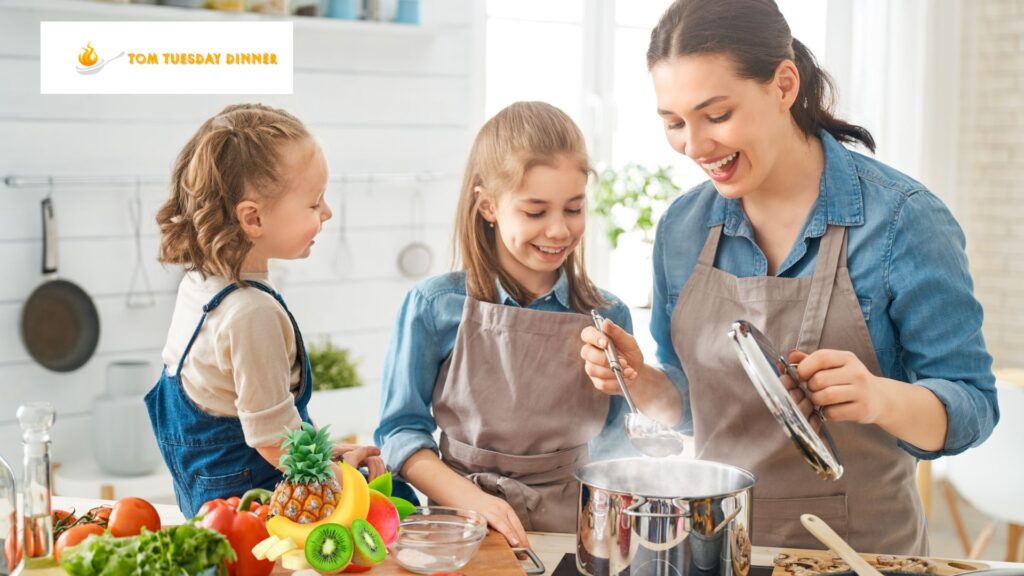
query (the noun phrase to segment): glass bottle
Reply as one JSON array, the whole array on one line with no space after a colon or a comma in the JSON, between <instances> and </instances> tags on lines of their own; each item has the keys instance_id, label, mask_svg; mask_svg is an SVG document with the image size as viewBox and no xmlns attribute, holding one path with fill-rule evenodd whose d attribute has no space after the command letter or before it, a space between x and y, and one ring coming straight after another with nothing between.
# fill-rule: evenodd
<instances>
[{"instance_id":1,"label":"glass bottle","mask_svg":"<svg viewBox=\"0 0 1024 576\"><path fill-rule=\"evenodd\" d=\"M50 433L55 420L55 410L49 402L34 402L20 406L17 415L23 434L24 455L22 515L22 537L21 541L22 559L11 575L31 574L62 573L53 558L53 526L51 510L50 471Z\"/></svg>"}]
</instances>

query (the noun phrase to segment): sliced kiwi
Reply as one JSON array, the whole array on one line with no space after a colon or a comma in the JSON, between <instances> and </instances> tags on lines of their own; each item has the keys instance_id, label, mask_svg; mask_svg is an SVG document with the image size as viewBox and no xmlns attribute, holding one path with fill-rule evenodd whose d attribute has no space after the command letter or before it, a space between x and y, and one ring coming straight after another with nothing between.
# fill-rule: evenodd
<instances>
[{"instance_id":1,"label":"sliced kiwi","mask_svg":"<svg viewBox=\"0 0 1024 576\"><path fill-rule=\"evenodd\" d=\"M386 548L379 533L373 525L363 519L354 519L351 528L354 550L353 563L363 566L371 566L383 562L386 556Z\"/></svg>"},{"instance_id":2,"label":"sliced kiwi","mask_svg":"<svg viewBox=\"0 0 1024 576\"><path fill-rule=\"evenodd\" d=\"M340 572L351 562L353 554L353 540L348 528L340 524L328 523L317 527L310 533L306 540L304 550L306 559L315 571L331 574Z\"/></svg>"}]
</instances>

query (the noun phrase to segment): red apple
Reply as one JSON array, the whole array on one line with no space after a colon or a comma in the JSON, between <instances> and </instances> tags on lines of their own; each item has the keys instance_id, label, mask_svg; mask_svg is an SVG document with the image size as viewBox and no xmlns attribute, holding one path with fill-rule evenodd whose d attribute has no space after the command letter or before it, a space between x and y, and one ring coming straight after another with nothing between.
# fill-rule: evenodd
<instances>
[{"instance_id":1,"label":"red apple","mask_svg":"<svg viewBox=\"0 0 1024 576\"><path fill-rule=\"evenodd\" d=\"M390 548L397 538L400 519L397 509L387 496L378 491L370 489L370 505L366 519L379 533L386 547Z\"/></svg>"}]
</instances>

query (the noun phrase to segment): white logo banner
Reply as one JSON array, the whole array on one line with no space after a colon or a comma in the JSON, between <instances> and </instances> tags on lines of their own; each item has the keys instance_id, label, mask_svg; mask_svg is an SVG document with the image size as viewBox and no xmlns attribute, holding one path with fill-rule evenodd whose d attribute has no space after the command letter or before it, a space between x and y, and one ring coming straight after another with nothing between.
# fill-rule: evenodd
<instances>
[{"instance_id":1,"label":"white logo banner","mask_svg":"<svg viewBox=\"0 0 1024 576\"><path fill-rule=\"evenodd\" d=\"M40 23L40 93L45 94L291 94L293 90L293 30L291 22L51 22Z\"/></svg>"}]
</instances>

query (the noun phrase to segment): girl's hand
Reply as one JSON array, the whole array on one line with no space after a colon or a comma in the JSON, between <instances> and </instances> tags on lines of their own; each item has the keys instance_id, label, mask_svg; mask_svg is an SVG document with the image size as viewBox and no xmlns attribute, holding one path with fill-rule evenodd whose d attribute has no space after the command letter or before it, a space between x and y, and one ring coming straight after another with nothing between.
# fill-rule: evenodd
<instances>
[{"instance_id":1,"label":"girl's hand","mask_svg":"<svg viewBox=\"0 0 1024 576\"><path fill-rule=\"evenodd\" d=\"M467 497L465 507L480 513L487 519L489 525L504 536L512 547L529 547L529 542L524 528L514 509L505 501L478 488Z\"/></svg>"},{"instance_id":2,"label":"girl's hand","mask_svg":"<svg viewBox=\"0 0 1024 576\"><path fill-rule=\"evenodd\" d=\"M603 333L592 326L585 328L580 335L584 343L579 354L585 361L585 370L598 390L609 395L622 394L618 382L609 364L605 351L607 344L607 338L610 338L615 347L625 380L629 384L635 382L639 375L637 369L645 365L643 355L634 337L608 319L604 320Z\"/></svg>"},{"instance_id":3,"label":"girl's hand","mask_svg":"<svg viewBox=\"0 0 1024 576\"><path fill-rule=\"evenodd\" d=\"M823 349L809 355L795 351L791 353L790 360L798 363L797 369L799 376L806 382L813 403L820 406L828 419L836 421L850 421L867 424L877 424L883 417L887 409L888 390L884 380L872 374L856 355L847 351Z\"/></svg>"},{"instance_id":4,"label":"girl's hand","mask_svg":"<svg viewBox=\"0 0 1024 576\"><path fill-rule=\"evenodd\" d=\"M369 481L385 473L387 470L383 460L379 457L380 453L380 449L374 446L367 446L344 444L337 444L332 447L332 460L336 461L340 459L344 461L355 468L366 467L369 473Z\"/></svg>"}]
</instances>

